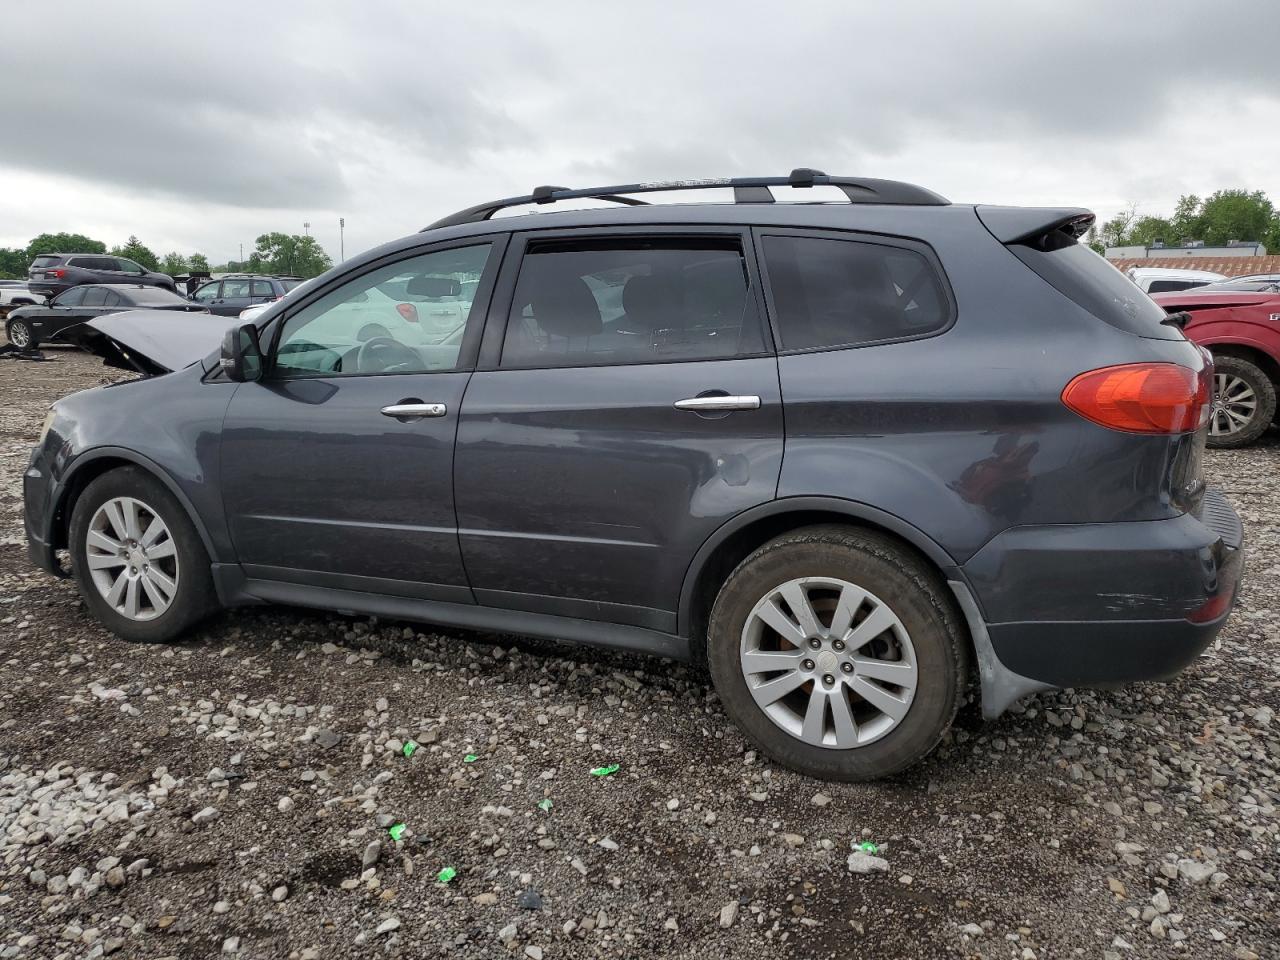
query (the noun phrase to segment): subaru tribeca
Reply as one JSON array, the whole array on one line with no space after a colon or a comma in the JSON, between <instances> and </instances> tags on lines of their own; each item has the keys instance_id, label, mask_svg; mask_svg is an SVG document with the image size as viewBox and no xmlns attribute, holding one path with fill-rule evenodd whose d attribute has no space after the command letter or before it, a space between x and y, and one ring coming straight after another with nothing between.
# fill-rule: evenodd
<instances>
[{"instance_id":1,"label":"subaru tribeca","mask_svg":"<svg viewBox=\"0 0 1280 960\"><path fill-rule=\"evenodd\" d=\"M706 663L729 717L773 759L816 777L851 780L888 776L925 756L942 738L973 680L988 718L1034 690L1169 678L1213 640L1231 610L1242 566L1242 524L1201 475L1212 380L1211 360L1138 288L1076 240L1094 219L1086 210L957 205L910 183L830 176L802 168L789 176L572 189L552 187L470 208L335 268L304 292L225 332L195 321L159 328L126 313L89 321L85 345L152 376L72 395L53 405L24 479L29 556L49 573L74 576L87 605L111 631L134 641L170 641L219 606L279 603L563 639ZM446 290L460 305L456 330L425 332L402 307ZM719 186L733 191L733 203L646 205L639 194ZM586 198L617 202L611 207L490 219L504 208ZM774 203L773 186L840 191L842 202Z\"/></svg>"}]
</instances>

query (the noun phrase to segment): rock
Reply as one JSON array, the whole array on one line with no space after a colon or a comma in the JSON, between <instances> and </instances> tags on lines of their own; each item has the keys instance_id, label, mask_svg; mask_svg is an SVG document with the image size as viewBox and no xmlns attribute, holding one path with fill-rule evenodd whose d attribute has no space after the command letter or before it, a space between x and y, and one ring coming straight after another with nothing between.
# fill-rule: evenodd
<instances>
[{"instance_id":1,"label":"rock","mask_svg":"<svg viewBox=\"0 0 1280 960\"><path fill-rule=\"evenodd\" d=\"M668 931L675 932L679 932L679 925L677 919L674 917L668 917L664 923L664 929Z\"/></svg>"},{"instance_id":2,"label":"rock","mask_svg":"<svg viewBox=\"0 0 1280 960\"><path fill-rule=\"evenodd\" d=\"M723 906L719 915L719 926L726 929L732 927L736 920L739 909L739 905L737 901L731 901Z\"/></svg>"},{"instance_id":3,"label":"rock","mask_svg":"<svg viewBox=\"0 0 1280 960\"><path fill-rule=\"evenodd\" d=\"M533 945L525 946L524 955L532 960L543 960L543 951L541 947Z\"/></svg>"},{"instance_id":4,"label":"rock","mask_svg":"<svg viewBox=\"0 0 1280 960\"><path fill-rule=\"evenodd\" d=\"M975 923L969 923L961 927L961 932L973 938L979 938L983 936L985 932L981 926Z\"/></svg>"},{"instance_id":5,"label":"rock","mask_svg":"<svg viewBox=\"0 0 1280 960\"><path fill-rule=\"evenodd\" d=\"M277 808L280 813L288 813L294 809L295 804L292 798L288 796L283 796L278 799Z\"/></svg>"},{"instance_id":6,"label":"rock","mask_svg":"<svg viewBox=\"0 0 1280 960\"><path fill-rule=\"evenodd\" d=\"M212 913L219 915L228 913L231 908L231 904L227 901L224 900L215 902L212 909Z\"/></svg>"},{"instance_id":7,"label":"rock","mask_svg":"<svg viewBox=\"0 0 1280 960\"><path fill-rule=\"evenodd\" d=\"M571 862L571 866L583 876L587 876L588 870L584 863L578 858L574 858Z\"/></svg>"},{"instance_id":8,"label":"rock","mask_svg":"<svg viewBox=\"0 0 1280 960\"><path fill-rule=\"evenodd\" d=\"M284 901L289 895L289 890L287 886L282 884L273 889L271 896L273 901L279 903Z\"/></svg>"},{"instance_id":9,"label":"rock","mask_svg":"<svg viewBox=\"0 0 1280 960\"><path fill-rule=\"evenodd\" d=\"M1166 914L1170 912L1171 906L1167 892L1163 888L1159 888L1151 898L1151 902L1155 909L1161 914Z\"/></svg>"},{"instance_id":10,"label":"rock","mask_svg":"<svg viewBox=\"0 0 1280 960\"><path fill-rule=\"evenodd\" d=\"M796 848L803 846L805 842L805 838L801 835L792 833L784 833L782 838L787 847Z\"/></svg>"},{"instance_id":11,"label":"rock","mask_svg":"<svg viewBox=\"0 0 1280 960\"><path fill-rule=\"evenodd\" d=\"M384 935L393 932L401 926L399 919L392 917L384 920L379 924L375 931L375 935Z\"/></svg>"},{"instance_id":12,"label":"rock","mask_svg":"<svg viewBox=\"0 0 1280 960\"><path fill-rule=\"evenodd\" d=\"M508 946L514 942L518 934L517 924L511 923L498 930L497 937L499 941Z\"/></svg>"},{"instance_id":13,"label":"rock","mask_svg":"<svg viewBox=\"0 0 1280 960\"><path fill-rule=\"evenodd\" d=\"M668 811L676 811L680 805L680 801L676 798L672 798L667 801L666 807Z\"/></svg>"},{"instance_id":14,"label":"rock","mask_svg":"<svg viewBox=\"0 0 1280 960\"><path fill-rule=\"evenodd\" d=\"M1107 877L1107 883L1111 892L1122 898L1127 896L1127 888L1123 881L1115 877Z\"/></svg>"},{"instance_id":15,"label":"rock","mask_svg":"<svg viewBox=\"0 0 1280 960\"><path fill-rule=\"evenodd\" d=\"M599 840L597 845L606 850L612 852L619 850L619 844L607 837Z\"/></svg>"},{"instance_id":16,"label":"rock","mask_svg":"<svg viewBox=\"0 0 1280 960\"><path fill-rule=\"evenodd\" d=\"M341 743L342 739L341 735L330 730L326 729L321 729L314 735L313 740L317 745L323 749L330 749Z\"/></svg>"},{"instance_id":17,"label":"rock","mask_svg":"<svg viewBox=\"0 0 1280 960\"><path fill-rule=\"evenodd\" d=\"M363 853L361 862L362 870L372 868L378 861L380 856L382 845L380 840L374 840L367 845Z\"/></svg>"},{"instance_id":18,"label":"rock","mask_svg":"<svg viewBox=\"0 0 1280 960\"><path fill-rule=\"evenodd\" d=\"M473 903L480 906L491 906L496 904L498 900L497 894L492 892L484 892L471 898Z\"/></svg>"},{"instance_id":19,"label":"rock","mask_svg":"<svg viewBox=\"0 0 1280 960\"><path fill-rule=\"evenodd\" d=\"M222 944L221 949L222 953L231 954L239 952L240 938L237 936L232 936L225 939Z\"/></svg>"},{"instance_id":20,"label":"rock","mask_svg":"<svg viewBox=\"0 0 1280 960\"><path fill-rule=\"evenodd\" d=\"M191 817L192 824L201 825L217 820L220 815L216 807L206 807L199 811Z\"/></svg>"},{"instance_id":21,"label":"rock","mask_svg":"<svg viewBox=\"0 0 1280 960\"><path fill-rule=\"evenodd\" d=\"M126 877L125 870L117 865L108 870L105 875L105 881L107 885L113 889L120 889L126 884Z\"/></svg>"},{"instance_id":22,"label":"rock","mask_svg":"<svg viewBox=\"0 0 1280 960\"><path fill-rule=\"evenodd\" d=\"M819 791L811 797L811 804L816 807L823 808L827 806L832 802L832 798L828 795Z\"/></svg>"},{"instance_id":23,"label":"rock","mask_svg":"<svg viewBox=\"0 0 1280 960\"><path fill-rule=\"evenodd\" d=\"M885 859L860 851L855 851L848 857L847 864L849 872L857 874L869 874L876 871L887 872L890 864Z\"/></svg>"},{"instance_id":24,"label":"rock","mask_svg":"<svg viewBox=\"0 0 1280 960\"><path fill-rule=\"evenodd\" d=\"M517 898L517 905L520 909L534 911L538 911L542 910L544 905L542 896L538 891L530 888L523 891Z\"/></svg>"},{"instance_id":25,"label":"rock","mask_svg":"<svg viewBox=\"0 0 1280 960\"><path fill-rule=\"evenodd\" d=\"M1204 862L1186 858L1177 861L1177 868L1179 876L1185 881L1195 885L1201 885L1207 882L1218 869L1217 864L1211 861Z\"/></svg>"}]
</instances>

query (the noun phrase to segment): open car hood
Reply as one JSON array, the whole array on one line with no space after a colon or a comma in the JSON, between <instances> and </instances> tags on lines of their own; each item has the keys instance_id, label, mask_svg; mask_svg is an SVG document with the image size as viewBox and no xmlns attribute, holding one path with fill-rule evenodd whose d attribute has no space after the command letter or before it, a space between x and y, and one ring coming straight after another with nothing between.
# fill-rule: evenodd
<instances>
[{"instance_id":1,"label":"open car hood","mask_svg":"<svg viewBox=\"0 0 1280 960\"><path fill-rule=\"evenodd\" d=\"M73 344L104 359L106 365L150 375L158 375L183 368L201 360L220 347L225 331L239 324L238 318L205 313L190 313L168 310L134 310L93 318L65 329L54 339Z\"/></svg>"}]
</instances>

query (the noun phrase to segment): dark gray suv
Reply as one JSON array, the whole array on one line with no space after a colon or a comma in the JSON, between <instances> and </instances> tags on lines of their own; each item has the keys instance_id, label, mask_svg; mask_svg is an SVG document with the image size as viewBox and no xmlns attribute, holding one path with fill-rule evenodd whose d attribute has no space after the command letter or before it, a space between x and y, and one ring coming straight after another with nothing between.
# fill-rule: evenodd
<instances>
[{"instance_id":1,"label":"dark gray suv","mask_svg":"<svg viewBox=\"0 0 1280 960\"><path fill-rule=\"evenodd\" d=\"M1231 611L1242 566L1242 526L1229 504L1202 480L1212 361L1140 290L1076 240L1094 218L1085 210L955 205L914 185L795 171L791 176L568 190L553 187L471 208L346 263L227 334L194 316L162 328L127 313L90 321L103 355L153 376L64 398L53 407L23 483L30 557L46 571L67 576L55 553L65 547L87 606L126 639L167 642L222 605L282 603L621 647L707 664L728 715L772 758L817 777L855 780L890 775L926 755L940 740L973 682L989 718L1029 691L1171 677L1214 638ZM645 205L645 192L718 186L733 190L734 203ZM588 198L618 201L615 207L489 219L504 207ZM836 188L848 202L774 203L772 186Z\"/></svg>"},{"instance_id":2,"label":"dark gray suv","mask_svg":"<svg viewBox=\"0 0 1280 960\"><path fill-rule=\"evenodd\" d=\"M28 286L33 292L51 298L77 285L121 283L157 286L176 292L175 280L169 275L147 270L135 262L119 256L100 254L73 254L52 253L36 256L29 267Z\"/></svg>"}]
</instances>

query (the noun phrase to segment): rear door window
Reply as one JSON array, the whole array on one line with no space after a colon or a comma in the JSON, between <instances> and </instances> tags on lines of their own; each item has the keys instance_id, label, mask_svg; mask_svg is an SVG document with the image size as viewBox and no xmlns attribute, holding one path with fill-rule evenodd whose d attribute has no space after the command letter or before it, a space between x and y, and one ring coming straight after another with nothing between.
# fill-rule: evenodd
<instances>
[{"instance_id":1,"label":"rear door window","mask_svg":"<svg viewBox=\"0 0 1280 960\"><path fill-rule=\"evenodd\" d=\"M102 287L93 286L86 288L83 301L83 306L90 307L98 307L106 305L107 290Z\"/></svg>"},{"instance_id":2,"label":"rear door window","mask_svg":"<svg viewBox=\"0 0 1280 960\"><path fill-rule=\"evenodd\" d=\"M252 297L274 297L275 295L271 281L265 280L253 280L251 286Z\"/></svg>"},{"instance_id":3,"label":"rear door window","mask_svg":"<svg viewBox=\"0 0 1280 960\"><path fill-rule=\"evenodd\" d=\"M524 368L603 365L729 358L764 352L763 338L739 238L685 237L668 239L635 238L585 241L551 241L531 244L521 264L505 336L500 366Z\"/></svg>"},{"instance_id":4,"label":"rear door window","mask_svg":"<svg viewBox=\"0 0 1280 960\"><path fill-rule=\"evenodd\" d=\"M121 298L119 294L109 290L105 292L105 298L104 305L110 307L126 305L125 301Z\"/></svg>"},{"instance_id":5,"label":"rear door window","mask_svg":"<svg viewBox=\"0 0 1280 960\"><path fill-rule=\"evenodd\" d=\"M224 299L248 298L249 294L249 280L245 279L241 279L235 280L229 279L223 281L223 295Z\"/></svg>"},{"instance_id":6,"label":"rear door window","mask_svg":"<svg viewBox=\"0 0 1280 960\"><path fill-rule=\"evenodd\" d=\"M808 236L764 235L762 241L772 308L781 351L800 351L852 347L932 335L948 327L952 314L950 302L936 266L921 252L913 248L856 240Z\"/></svg>"}]
</instances>

